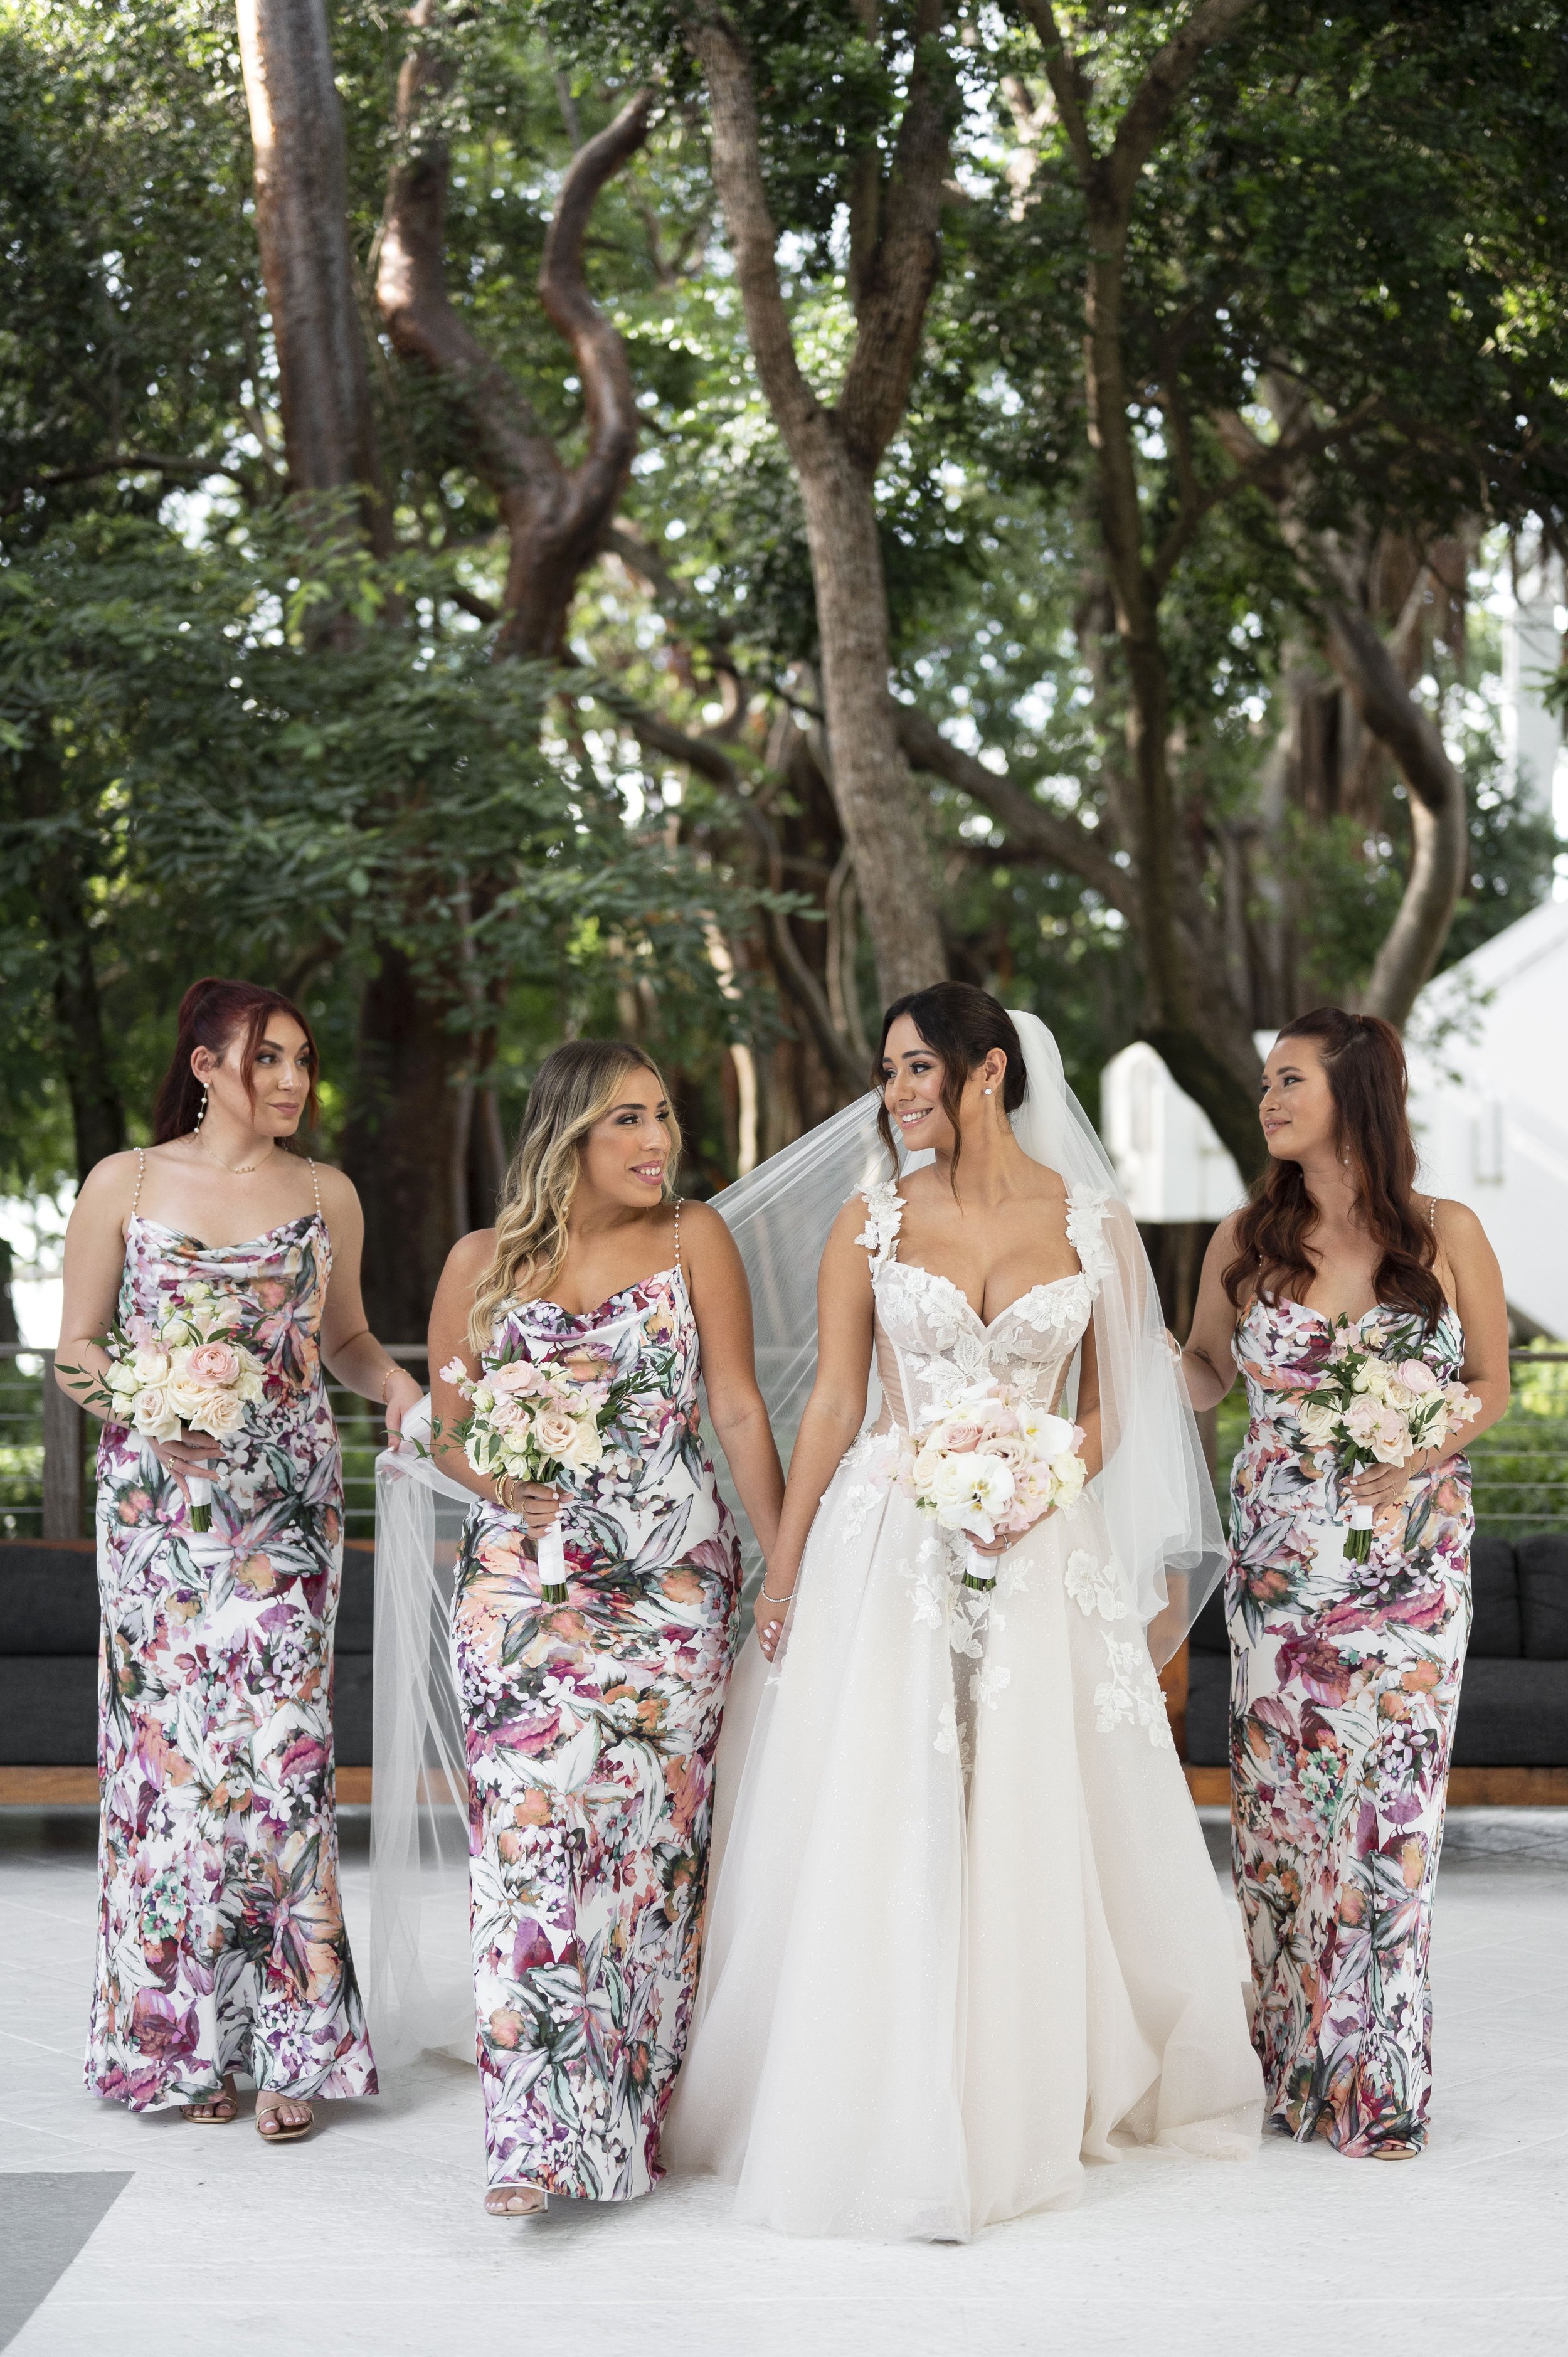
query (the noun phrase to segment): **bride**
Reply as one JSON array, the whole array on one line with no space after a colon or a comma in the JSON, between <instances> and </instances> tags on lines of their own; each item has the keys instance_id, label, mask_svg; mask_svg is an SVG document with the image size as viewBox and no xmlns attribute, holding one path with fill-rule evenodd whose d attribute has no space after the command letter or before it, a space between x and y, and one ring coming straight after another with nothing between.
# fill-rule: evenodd
<instances>
[{"instance_id":1,"label":"bride","mask_svg":"<svg viewBox=\"0 0 1568 2357\"><path fill-rule=\"evenodd\" d=\"M1179 1636L1222 1558L1213 1498L1135 1228L1043 1025L955 982L900 998L884 1018L878 1128L898 1178L865 1183L834 1221L821 1258L816 1378L800 1421L779 1534L730 1701L716 1774L731 1823L715 1864L694 2027L665 2139L666 2157L734 2182L739 2216L788 2233L950 2238L1077 2197L1085 2164L1139 2143L1242 2159L1257 2146L1262 2099L1230 1929L1171 1740L1145 1627ZM897 1476L910 1432L937 1395L984 1376L1076 1417L1090 1479L1079 1498L1000 1551L989 1591L965 1585L958 1542L918 1511ZM813 1196L866 1176L872 1098L718 1200L750 1265L762 1337L789 1325L789 1293ZM859 1438L873 1366L883 1403L875 1427Z\"/></svg>"}]
</instances>

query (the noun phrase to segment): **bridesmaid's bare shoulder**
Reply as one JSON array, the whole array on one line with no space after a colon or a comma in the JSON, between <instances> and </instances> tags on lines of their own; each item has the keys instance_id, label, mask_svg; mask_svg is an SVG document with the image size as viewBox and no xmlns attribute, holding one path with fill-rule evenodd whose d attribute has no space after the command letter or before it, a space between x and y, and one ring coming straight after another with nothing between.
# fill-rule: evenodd
<instances>
[{"instance_id":1,"label":"bridesmaid's bare shoulder","mask_svg":"<svg viewBox=\"0 0 1568 2357\"><path fill-rule=\"evenodd\" d=\"M450 1248L440 1282L440 1291L444 1294L459 1290L469 1295L475 1291L494 1258L497 1231L492 1227L470 1232L458 1239Z\"/></svg>"},{"instance_id":2,"label":"bridesmaid's bare shoulder","mask_svg":"<svg viewBox=\"0 0 1568 2357\"><path fill-rule=\"evenodd\" d=\"M94 1165L78 1191L76 1209L94 1220L118 1218L123 1222L129 1217L135 1198L142 1162L135 1149L127 1149L107 1156Z\"/></svg>"}]
</instances>

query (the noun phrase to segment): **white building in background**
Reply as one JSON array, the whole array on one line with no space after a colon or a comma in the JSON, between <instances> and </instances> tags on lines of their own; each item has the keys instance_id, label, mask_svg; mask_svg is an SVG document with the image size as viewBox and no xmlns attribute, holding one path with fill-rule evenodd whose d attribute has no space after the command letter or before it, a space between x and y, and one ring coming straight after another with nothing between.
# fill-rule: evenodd
<instances>
[{"instance_id":1,"label":"white building in background","mask_svg":"<svg viewBox=\"0 0 1568 2357\"><path fill-rule=\"evenodd\" d=\"M1465 1201L1477 1211L1498 1253L1509 1307L1549 1335L1568 1338L1568 900L1541 906L1441 975L1421 996L1410 1025L1411 1114L1422 1159L1421 1184L1431 1193ZM1217 1221L1240 1203L1244 1193L1237 1168L1200 1109L1179 1089L1154 1049L1137 1042L1107 1065L1102 1079L1102 1122L1106 1143L1136 1217L1144 1222ZM1260 1051L1267 1053L1273 1035L1261 1034Z\"/></svg>"},{"instance_id":2,"label":"white building in background","mask_svg":"<svg viewBox=\"0 0 1568 2357\"><path fill-rule=\"evenodd\" d=\"M1152 1224L1219 1221L1241 1203L1245 1194L1235 1165L1201 1108L1176 1085L1158 1052L1145 1042L1134 1042L1105 1066L1101 1080L1101 1131L1135 1219Z\"/></svg>"}]
</instances>

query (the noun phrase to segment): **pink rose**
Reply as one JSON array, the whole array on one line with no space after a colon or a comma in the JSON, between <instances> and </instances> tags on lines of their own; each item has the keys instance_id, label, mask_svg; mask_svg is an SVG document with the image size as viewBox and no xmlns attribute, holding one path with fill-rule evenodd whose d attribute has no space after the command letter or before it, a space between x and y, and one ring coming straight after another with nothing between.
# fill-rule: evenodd
<instances>
[{"instance_id":1,"label":"pink rose","mask_svg":"<svg viewBox=\"0 0 1568 2357\"><path fill-rule=\"evenodd\" d=\"M1367 1444L1371 1442L1379 1428L1382 1413L1379 1404L1369 1394L1361 1394L1353 1400L1343 1418L1344 1427L1351 1438L1359 1443Z\"/></svg>"},{"instance_id":2,"label":"pink rose","mask_svg":"<svg viewBox=\"0 0 1568 2357\"><path fill-rule=\"evenodd\" d=\"M518 1397L536 1394L547 1389L546 1380L540 1369L526 1360L519 1360L489 1371L485 1378L495 1392L504 1396Z\"/></svg>"},{"instance_id":3,"label":"pink rose","mask_svg":"<svg viewBox=\"0 0 1568 2357\"><path fill-rule=\"evenodd\" d=\"M1418 1396L1425 1396L1439 1389L1437 1377L1423 1360L1412 1358L1401 1362L1397 1370L1398 1380L1412 1394Z\"/></svg>"},{"instance_id":4,"label":"pink rose","mask_svg":"<svg viewBox=\"0 0 1568 2357\"><path fill-rule=\"evenodd\" d=\"M514 1430L526 1423L526 1412L517 1399L504 1395L498 1398L489 1416L489 1423L495 1430L504 1433Z\"/></svg>"},{"instance_id":5,"label":"pink rose","mask_svg":"<svg viewBox=\"0 0 1568 2357\"><path fill-rule=\"evenodd\" d=\"M940 1446L949 1451L957 1454L966 1454L974 1450L981 1439L981 1427L977 1422L952 1421L943 1426L939 1437Z\"/></svg>"},{"instance_id":6,"label":"pink rose","mask_svg":"<svg viewBox=\"0 0 1568 2357\"><path fill-rule=\"evenodd\" d=\"M225 1387L233 1383L240 1372L240 1360L233 1346L224 1341L211 1340L196 1348L191 1356L189 1372L199 1382Z\"/></svg>"}]
</instances>

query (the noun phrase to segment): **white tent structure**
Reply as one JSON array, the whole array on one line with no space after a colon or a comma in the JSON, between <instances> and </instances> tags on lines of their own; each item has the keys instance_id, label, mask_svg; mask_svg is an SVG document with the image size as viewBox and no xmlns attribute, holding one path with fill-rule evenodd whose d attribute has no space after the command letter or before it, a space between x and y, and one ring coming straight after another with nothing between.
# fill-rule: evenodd
<instances>
[{"instance_id":1,"label":"white tent structure","mask_svg":"<svg viewBox=\"0 0 1568 2357\"><path fill-rule=\"evenodd\" d=\"M1465 1200L1477 1211L1498 1253L1510 1307L1550 1336L1568 1337L1568 900L1542 905L1440 976L1422 994L1410 1027L1411 1112L1422 1158L1422 1184L1434 1194ZM1102 1075L1102 1120L1106 1142L1137 1219L1152 1222L1219 1220L1243 1200L1240 1174L1205 1116L1176 1085L1154 1049L1137 1042L1113 1060Z\"/></svg>"}]
</instances>

